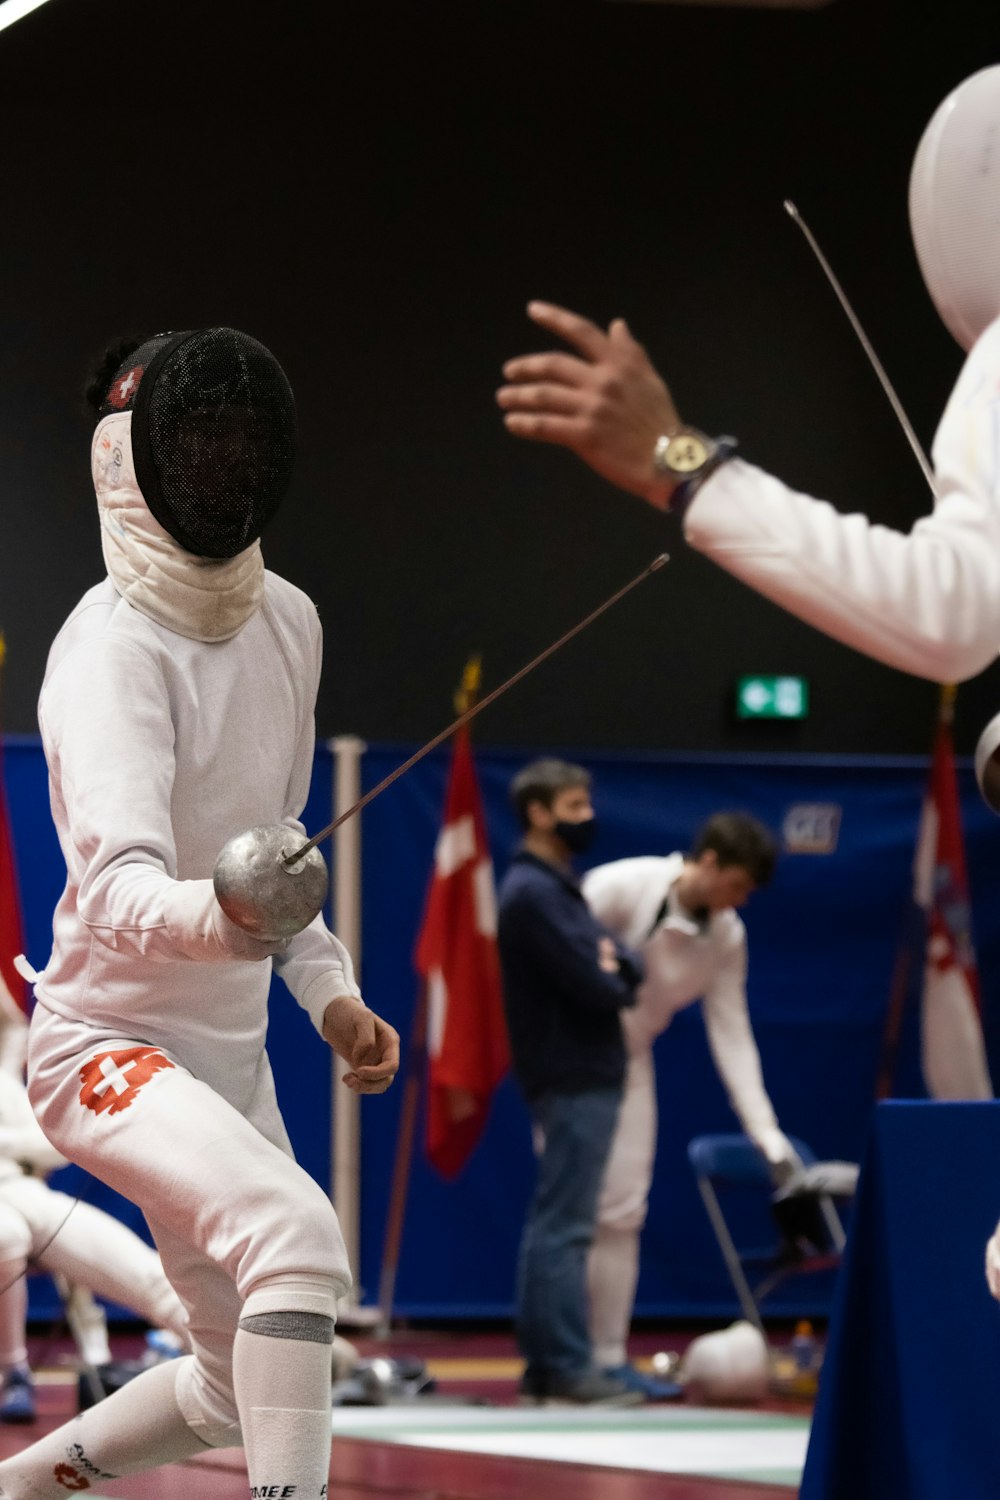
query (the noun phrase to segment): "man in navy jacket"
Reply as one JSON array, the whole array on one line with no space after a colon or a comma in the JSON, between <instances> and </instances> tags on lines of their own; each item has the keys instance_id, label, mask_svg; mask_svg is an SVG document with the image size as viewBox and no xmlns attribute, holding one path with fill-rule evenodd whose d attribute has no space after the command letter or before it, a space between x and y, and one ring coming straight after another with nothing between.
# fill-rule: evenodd
<instances>
[{"instance_id":1,"label":"man in navy jacket","mask_svg":"<svg viewBox=\"0 0 1000 1500\"><path fill-rule=\"evenodd\" d=\"M517 1338L526 1362L521 1391L527 1399L626 1406L642 1401L642 1396L594 1368L587 1320L586 1261L595 1226L598 1196L618 1115L625 1069L625 1053L619 1011L633 1003L644 973L641 959L614 939L591 914L572 869L572 855L586 851L596 830L588 772L559 760L544 759L525 767L512 782L511 795L525 834L500 887L498 937L514 1071L531 1113L538 1156L538 1179L522 1238L519 1268Z\"/></svg>"}]
</instances>

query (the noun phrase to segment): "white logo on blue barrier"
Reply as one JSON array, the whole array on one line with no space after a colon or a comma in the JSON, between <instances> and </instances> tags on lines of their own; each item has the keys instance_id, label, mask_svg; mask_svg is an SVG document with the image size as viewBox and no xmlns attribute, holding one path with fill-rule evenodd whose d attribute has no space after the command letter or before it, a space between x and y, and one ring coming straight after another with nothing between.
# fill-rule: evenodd
<instances>
[{"instance_id":1,"label":"white logo on blue barrier","mask_svg":"<svg viewBox=\"0 0 1000 1500\"><path fill-rule=\"evenodd\" d=\"M842 810L838 804L804 803L794 805L787 810L782 825L782 834L785 851L789 853L832 854L837 846Z\"/></svg>"}]
</instances>

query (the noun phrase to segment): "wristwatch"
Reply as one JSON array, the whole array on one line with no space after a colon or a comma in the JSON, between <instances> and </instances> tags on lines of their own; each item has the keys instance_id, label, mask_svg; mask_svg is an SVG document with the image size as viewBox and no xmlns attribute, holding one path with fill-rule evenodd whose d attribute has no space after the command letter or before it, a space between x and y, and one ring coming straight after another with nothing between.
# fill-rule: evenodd
<instances>
[{"instance_id":1,"label":"wristwatch","mask_svg":"<svg viewBox=\"0 0 1000 1500\"><path fill-rule=\"evenodd\" d=\"M736 439L730 436L712 438L695 428L682 425L676 432L662 435L656 442L653 457L653 467L657 475L676 482L667 508L674 514L682 514L706 479L723 463L734 454L738 446Z\"/></svg>"}]
</instances>

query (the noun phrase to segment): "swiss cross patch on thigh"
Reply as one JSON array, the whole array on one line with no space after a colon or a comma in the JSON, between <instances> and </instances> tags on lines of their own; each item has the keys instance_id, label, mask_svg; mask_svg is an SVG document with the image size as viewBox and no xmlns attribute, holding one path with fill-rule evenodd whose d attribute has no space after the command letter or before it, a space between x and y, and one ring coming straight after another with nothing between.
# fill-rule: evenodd
<instances>
[{"instance_id":1,"label":"swiss cross patch on thigh","mask_svg":"<svg viewBox=\"0 0 1000 1500\"><path fill-rule=\"evenodd\" d=\"M129 1108L145 1084L157 1073L175 1066L162 1052L150 1046L139 1046L131 1048L96 1053L80 1070L82 1086L79 1097L82 1105L98 1114L117 1114Z\"/></svg>"}]
</instances>

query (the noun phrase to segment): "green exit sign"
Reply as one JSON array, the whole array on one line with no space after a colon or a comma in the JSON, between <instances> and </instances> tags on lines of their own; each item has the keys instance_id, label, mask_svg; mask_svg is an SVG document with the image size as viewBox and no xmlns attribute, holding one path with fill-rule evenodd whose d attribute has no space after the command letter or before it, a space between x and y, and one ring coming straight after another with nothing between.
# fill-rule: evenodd
<instances>
[{"instance_id":1,"label":"green exit sign","mask_svg":"<svg viewBox=\"0 0 1000 1500\"><path fill-rule=\"evenodd\" d=\"M808 683L805 678L796 676L754 676L742 676L737 682L737 717L743 719L804 719L808 713Z\"/></svg>"}]
</instances>

